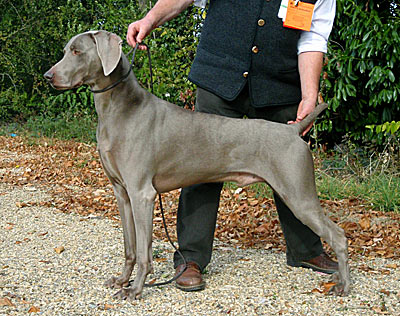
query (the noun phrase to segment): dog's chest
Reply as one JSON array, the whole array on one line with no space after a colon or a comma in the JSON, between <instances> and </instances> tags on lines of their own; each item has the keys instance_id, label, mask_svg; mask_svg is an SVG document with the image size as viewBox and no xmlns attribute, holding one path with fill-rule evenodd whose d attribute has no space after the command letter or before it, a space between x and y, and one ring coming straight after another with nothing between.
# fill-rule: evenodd
<instances>
[{"instance_id":1,"label":"dog's chest","mask_svg":"<svg viewBox=\"0 0 400 316\"><path fill-rule=\"evenodd\" d=\"M108 178L114 183L122 183L123 181L121 174L119 170L117 162L114 158L114 155L111 154L110 151L105 151L100 148L98 148L98 150L101 162L104 170Z\"/></svg>"}]
</instances>

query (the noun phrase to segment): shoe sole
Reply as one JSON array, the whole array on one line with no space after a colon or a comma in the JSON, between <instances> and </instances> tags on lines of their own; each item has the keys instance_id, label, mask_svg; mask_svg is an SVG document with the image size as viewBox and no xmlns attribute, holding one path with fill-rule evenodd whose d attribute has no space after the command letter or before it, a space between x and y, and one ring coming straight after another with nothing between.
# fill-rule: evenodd
<instances>
[{"instance_id":1,"label":"shoe sole","mask_svg":"<svg viewBox=\"0 0 400 316\"><path fill-rule=\"evenodd\" d=\"M205 289L205 282L202 283L197 285L188 286L184 286L180 285L177 283L175 285L177 288L183 291L188 292L200 291Z\"/></svg>"},{"instance_id":2,"label":"shoe sole","mask_svg":"<svg viewBox=\"0 0 400 316\"><path fill-rule=\"evenodd\" d=\"M314 271L319 272L326 274L333 274L337 272L337 270L327 269L322 268L308 263L302 262L299 266L301 267L310 269Z\"/></svg>"}]
</instances>

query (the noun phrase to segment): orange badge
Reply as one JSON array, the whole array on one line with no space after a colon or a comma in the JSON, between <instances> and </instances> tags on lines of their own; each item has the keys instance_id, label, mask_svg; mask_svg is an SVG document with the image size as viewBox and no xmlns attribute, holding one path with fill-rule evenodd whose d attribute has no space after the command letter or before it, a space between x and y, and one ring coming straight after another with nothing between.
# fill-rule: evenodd
<instances>
[{"instance_id":1,"label":"orange badge","mask_svg":"<svg viewBox=\"0 0 400 316\"><path fill-rule=\"evenodd\" d=\"M314 4L306 3L301 1L289 0L287 11L286 18L283 25L286 27L303 30L310 31L313 13L314 8Z\"/></svg>"}]
</instances>

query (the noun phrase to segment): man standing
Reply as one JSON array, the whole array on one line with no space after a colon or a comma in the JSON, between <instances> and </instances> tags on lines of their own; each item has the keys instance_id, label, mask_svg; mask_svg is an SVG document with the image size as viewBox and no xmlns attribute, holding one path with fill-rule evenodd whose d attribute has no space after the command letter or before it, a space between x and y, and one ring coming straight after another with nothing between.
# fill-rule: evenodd
<instances>
[{"instance_id":1,"label":"man standing","mask_svg":"<svg viewBox=\"0 0 400 316\"><path fill-rule=\"evenodd\" d=\"M332 28L335 12L335 0L306 0L302 1L272 0L211 0L207 13L195 59L188 79L197 85L196 111L210 113L237 118L255 118L290 124L300 121L313 111L317 101L320 74L322 69L323 55L327 50L327 41ZM205 286L201 272L211 260L212 246L222 183L209 183L191 186L182 190L179 203L177 225L179 248L188 262L188 268L176 281L177 287L185 291L203 290ZM287 265L307 268L326 273L333 273L337 271L337 263L329 258L324 251L319 237L297 219L276 194L274 197L287 247ZM206 0L159 0L143 19L129 25L127 36L128 43L133 46L142 41L153 29L176 16L193 3L204 6ZM174 263L177 274L185 268L179 256L175 254Z\"/></svg>"}]
</instances>

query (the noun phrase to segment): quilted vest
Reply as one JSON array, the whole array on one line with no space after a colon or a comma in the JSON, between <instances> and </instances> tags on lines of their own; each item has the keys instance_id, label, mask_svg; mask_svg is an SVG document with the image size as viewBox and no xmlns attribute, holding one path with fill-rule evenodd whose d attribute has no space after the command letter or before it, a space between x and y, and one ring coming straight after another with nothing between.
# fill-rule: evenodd
<instances>
[{"instance_id":1,"label":"quilted vest","mask_svg":"<svg viewBox=\"0 0 400 316\"><path fill-rule=\"evenodd\" d=\"M282 19L277 16L281 0L211 0L202 31L195 59L188 78L195 84L227 100L235 100L248 81L252 105L258 107L293 104L300 102L301 96L300 79L298 69L297 44L301 31L283 27ZM309 0L305 2L317 2Z\"/></svg>"}]
</instances>

